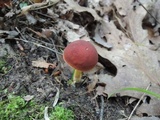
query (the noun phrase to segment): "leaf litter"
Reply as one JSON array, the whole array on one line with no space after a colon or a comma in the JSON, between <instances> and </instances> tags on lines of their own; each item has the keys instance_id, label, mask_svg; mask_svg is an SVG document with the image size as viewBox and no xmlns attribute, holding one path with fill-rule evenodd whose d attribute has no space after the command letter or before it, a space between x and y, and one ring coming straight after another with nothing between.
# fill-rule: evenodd
<instances>
[{"instance_id":1,"label":"leaf litter","mask_svg":"<svg viewBox=\"0 0 160 120\"><path fill-rule=\"evenodd\" d=\"M56 90L62 92L57 92L59 97L55 100L55 104L57 104L58 100L63 101L64 93L68 94L72 91L66 91L57 87L61 82L60 86L67 83L63 78L68 79L72 76L70 71L63 73L63 62L60 55L56 55L56 53L61 52L68 43L79 39L83 39L87 38L95 47L100 57L103 58L100 62L104 67L95 67L92 73L83 74L91 79L90 83L88 86L88 93L96 93L91 97L98 101L98 96L105 96L114 92L119 92L120 89L128 87L146 88L150 83L151 85L150 90L157 93L160 93L159 87L160 83L159 76L160 72L159 65L160 58L159 51L160 42L159 41L159 24L160 18L159 17L160 13L158 7L160 1L152 0L139 0L135 1L121 0L94 0L82 2L82 1L64 0L64 2L57 0L48 0L44 2L30 4L21 8L21 14L18 9L16 14L12 11L3 13L5 17L10 18L17 14L20 19L24 14L26 21L18 21L22 25L28 25L18 31L13 28L9 29L7 25L0 24L1 29L0 32L0 37L5 39L5 43L12 39L16 41L19 39L19 43L22 47L24 49L19 52L24 57L30 56L25 63L18 63L18 59L16 68L20 69L20 64L25 65L29 65L27 69L34 71L31 75L29 71L27 77L22 74L17 75L17 80L14 84L24 85L24 81L27 86L33 81L32 88L27 94L36 94L33 98L40 98L40 100L50 99L56 95ZM160 104L158 100L151 96L148 105L144 102L137 108L135 116L145 113L149 116L159 116L160 114L158 110ZM49 65L53 67L52 71L60 70L64 75L60 75L54 79L50 76L44 77L45 71L42 75L43 70L39 68L49 68ZM142 95L142 93L131 91L124 91L119 93L120 96L127 96L138 100ZM54 31L48 36L42 31L44 30ZM73 99L77 99L76 97L79 92L75 90ZM111 73L110 66L115 69L114 72ZM68 102L74 103L74 101L69 98ZM60 57L58 60L57 60L51 56ZM17 49L15 43L13 47L15 51ZM43 56L44 61L38 61ZM39 46L45 46L42 50ZM96 73L97 78L92 77ZM86 16L92 15L90 19ZM53 63L60 63L57 66ZM9 19L8 24L12 24ZM94 21L90 20L93 16ZM51 54L51 48L54 48ZM80 92L83 90L77 88ZM43 90L43 92L39 92L38 90ZM76 20L78 15L79 21ZM22 82L19 78L24 79ZM93 115L89 116L94 119ZM30 42L35 44L27 44ZM32 99L30 95L28 99ZM47 22L46 23L47 19L51 21ZM52 41L52 34L54 39ZM34 45L39 44L38 47ZM12 78L13 74L9 76ZM43 14L38 13L39 11ZM43 25L38 23L43 23ZM90 97L86 95L85 97Z\"/></svg>"}]
</instances>

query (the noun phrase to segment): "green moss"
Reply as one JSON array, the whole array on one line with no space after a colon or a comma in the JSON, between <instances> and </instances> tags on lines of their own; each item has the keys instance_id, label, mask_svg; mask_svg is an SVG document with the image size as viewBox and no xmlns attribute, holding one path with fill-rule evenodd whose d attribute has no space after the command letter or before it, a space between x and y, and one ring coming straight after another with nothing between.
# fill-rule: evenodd
<instances>
[{"instance_id":1,"label":"green moss","mask_svg":"<svg viewBox=\"0 0 160 120\"><path fill-rule=\"evenodd\" d=\"M10 67L11 66L7 66L6 59L7 58L0 58L0 73L5 74L9 71Z\"/></svg>"},{"instance_id":2,"label":"green moss","mask_svg":"<svg viewBox=\"0 0 160 120\"><path fill-rule=\"evenodd\" d=\"M21 97L20 96L8 95L8 98L6 100L0 101L0 120L44 120L44 113L45 105L43 104L38 104L32 100L28 102L27 102ZM59 105L54 108L50 108L53 109L48 113L49 115L50 120L74 120L74 115L73 111L63 107Z\"/></svg>"},{"instance_id":3,"label":"green moss","mask_svg":"<svg viewBox=\"0 0 160 120\"><path fill-rule=\"evenodd\" d=\"M74 114L72 110L65 108L61 106L56 106L54 110L52 111L50 116L50 120L74 120Z\"/></svg>"},{"instance_id":4,"label":"green moss","mask_svg":"<svg viewBox=\"0 0 160 120\"><path fill-rule=\"evenodd\" d=\"M22 98L19 96L14 96L10 95L6 100L0 102L0 120L28 120L39 119L39 120L43 119L43 116L44 106L36 104L34 101L27 102Z\"/></svg>"}]
</instances>

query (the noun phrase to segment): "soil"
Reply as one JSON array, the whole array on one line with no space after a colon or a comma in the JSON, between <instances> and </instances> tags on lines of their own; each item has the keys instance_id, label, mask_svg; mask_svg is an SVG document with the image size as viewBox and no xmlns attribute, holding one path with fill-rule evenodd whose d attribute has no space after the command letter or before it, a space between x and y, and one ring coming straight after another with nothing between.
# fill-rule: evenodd
<instances>
[{"instance_id":1,"label":"soil","mask_svg":"<svg viewBox=\"0 0 160 120\"><path fill-rule=\"evenodd\" d=\"M48 103L53 104L57 90L56 89L57 87L60 91L60 95L59 98L58 103L63 102L67 108L69 108L74 111L75 117L76 120L99 120L102 107L104 111L103 116L103 120L116 120L122 118L124 118L129 115L133 108L133 104L127 104L127 97L115 97L108 99L104 96L99 96L94 99L92 98L96 95L95 91L88 93L86 88L90 80L86 81L86 82L75 87L67 83L72 75L70 68L66 67L64 62L62 58L62 52L63 48L68 44L65 38L63 38L63 33L59 32L55 33L50 37L46 39L44 37L38 36L38 34L28 29L29 28L40 33L42 28L49 29L49 27L55 27L58 21L54 21L53 19L42 14L46 9L34 11L31 11L30 14L38 18L46 21L41 23L39 20L36 24L30 24L24 15L20 16L14 15L9 18L4 15L11 10L7 8L3 8L3 10L0 10L2 19L0 23L0 29L8 31L15 31L19 30L18 36L11 34L11 38L8 33L1 34L1 40L4 39L4 41L0 41L0 51L1 59L7 56L6 60L7 64L6 66L11 66L8 72L4 74L0 74L1 79L0 86L0 91L7 90L9 93L21 96L29 95L33 95L35 101L40 104ZM56 64L56 68L41 68L32 66L32 61L36 61L42 59L48 63L52 63ZM1 92L0 96L1 100L5 99L5 94ZM44 47L37 45L38 43L46 47ZM104 101L103 107L102 105L101 107L103 99ZM60 53L52 52L55 50ZM88 76L82 76L85 78ZM91 33L93 31L88 31Z\"/></svg>"}]
</instances>

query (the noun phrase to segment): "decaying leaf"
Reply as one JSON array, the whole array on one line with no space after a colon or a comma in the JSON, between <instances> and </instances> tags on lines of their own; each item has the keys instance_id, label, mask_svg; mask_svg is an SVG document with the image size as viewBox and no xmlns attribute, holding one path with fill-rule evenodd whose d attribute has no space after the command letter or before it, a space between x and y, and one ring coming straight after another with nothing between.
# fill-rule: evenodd
<instances>
[{"instance_id":1,"label":"decaying leaf","mask_svg":"<svg viewBox=\"0 0 160 120\"><path fill-rule=\"evenodd\" d=\"M33 99L34 97L34 95L27 95L23 97L25 101L29 101Z\"/></svg>"},{"instance_id":2,"label":"decaying leaf","mask_svg":"<svg viewBox=\"0 0 160 120\"><path fill-rule=\"evenodd\" d=\"M159 120L159 118L154 116L148 117L138 117L134 116L130 119L133 120ZM119 119L122 120L126 120L124 119Z\"/></svg>"},{"instance_id":3,"label":"decaying leaf","mask_svg":"<svg viewBox=\"0 0 160 120\"><path fill-rule=\"evenodd\" d=\"M107 48L108 49L110 49L114 46L112 44L107 42L108 41L103 38L105 36L101 35L99 25L97 25L95 32L95 34L94 39L97 44L98 42L98 44L103 46Z\"/></svg>"},{"instance_id":4,"label":"decaying leaf","mask_svg":"<svg viewBox=\"0 0 160 120\"><path fill-rule=\"evenodd\" d=\"M35 25L37 23L37 19L32 15L28 13L25 15L30 25Z\"/></svg>"},{"instance_id":5,"label":"decaying leaf","mask_svg":"<svg viewBox=\"0 0 160 120\"><path fill-rule=\"evenodd\" d=\"M12 10L8 12L5 16L9 18L11 18L14 14L15 16L15 14Z\"/></svg>"},{"instance_id":6,"label":"decaying leaf","mask_svg":"<svg viewBox=\"0 0 160 120\"><path fill-rule=\"evenodd\" d=\"M151 115L156 116L160 115L160 108L159 110L160 106L160 102L158 99L158 102L156 98L152 98L149 103L141 103L143 104L139 107L138 108L136 111L137 116L138 115L141 115L145 113L147 113L148 116L153 116Z\"/></svg>"},{"instance_id":7,"label":"decaying leaf","mask_svg":"<svg viewBox=\"0 0 160 120\"><path fill-rule=\"evenodd\" d=\"M107 20L102 21L101 26L101 30L103 31L108 42L113 44L113 48L109 51L106 49L101 47L96 44L94 44L100 56L107 59L113 63L116 67L118 71L116 75L113 79L109 80L106 79L105 75L103 76L99 76L99 80L104 82L107 86L106 87L106 93L112 93L117 90L122 88L129 87L133 87L146 88L149 84L150 82L154 82L151 88L154 92L153 88L157 88L157 87L160 83L158 75L160 74L159 64L157 58L159 54L158 52L153 51L148 48L149 41L147 38L147 33L146 31L142 29L141 24L142 18L146 15L146 11L142 12L141 5L139 9L138 7L134 14L138 13L137 20L135 19L137 18L131 19L130 20L130 25L131 29L128 29L132 31L133 38L135 42L132 41L132 38L128 38L122 31L118 30L116 26L113 21L105 21ZM131 95L134 97L139 98L141 95L141 93L126 91L120 94L123 95ZM131 18L133 14L129 14L135 11L131 10L133 9L129 10L128 11L128 16L125 16ZM155 90L159 93L160 93L159 89ZM133 27L132 23L133 23L136 22Z\"/></svg>"},{"instance_id":8,"label":"decaying leaf","mask_svg":"<svg viewBox=\"0 0 160 120\"><path fill-rule=\"evenodd\" d=\"M119 14L126 16L122 18L116 22L124 22L124 27L129 34L128 37L123 30L117 29L117 25L114 21L110 21L107 19L103 19L99 27L99 31L103 34L108 43L113 45L111 50L109 50L94 43L93 43L97 50L99 55L103 58L109 60L117 69L117 73L115 73L115 77L109 78L107 74L99 74L98 76L99 82L106 84L105 90L101 93L109 94L114 92L118 92L117 90L128 87L146 88L151 82L150 90L157 93L160 93L159 84L160 86L160 71L159 67L160 55L159 49L156 51L151 50L149 42L150 42L150 38L148 36L148 32L142 28L142 21L147 13L143 7L139 5L134 9L129 0L126 5L120 0L118 0L113 3L119 10L120 8ZM141 113L146 113L150 115L158 115L160 114L158 109L160 105L159 101L151 96L150 107L152 106L151 110L146 108L150 105L143 105L138 109L139 111L141 107ZM119 93L122 96L131 96L135 98L140 98L143 93L132 91L124 91ZM145 7L149 6L150 1L142 1ZM158 49L160 44L155 39L155 45L158 45ZM100 33L95 33L100 35L101 37Z\"/></svg>"},{"instance_id":9,"label":"decaying leaf","mask_svg":"<svg viewBox=\"0 0 160 120\"><path fill-rule=\"evenodd\" d=\"M98 79L97 75L95 75L92 82L87 86L87 92L89 93L94 90L95 87L98 81Z\"/></svg>"},{"instance_id":10,"label":"decaying leaf","mask_svg":"<svg viewBox=\"0 0 160 120\"><path fill-rule=\"evenodd\" d=\"M55 64L44 62L46 61L32 61L32 65L35 67L44 68L49 68L50 67L55 68L57 66Z\"/></svg>"},{"instance_id":11,"label":"decaying leaf","mask_svg":"<svg viewBox=\"0 0 160 120\"><path fill-rule=\"evenodd\" d=\"M127 17L126 15L125 20L127 24L128 29L130 32L131 37L132 35L132 40L137 42L140 43L145 42L145 38L146 39L148 34L147 31L148 30L143 30L142 25L142 21L147 13L147 11L141 6L140 6L134 11L133 9L129 9L127 13Z\"/></svg>"},{"instance_id":12,"label":"decaying leaf","mask_svg":"<svg viewBox=\"0 0 160 120\"><path fill-rule=\"evenodd\" d=\"M132 7L131 6L132 1L130 0L116 0L113 2L116 7L119 14L123 16L127 15L127 13L130 8L128 6Z\"/></svg>"},{"instance_id":13,"label":"decaying leaf","mask_svg":"<svg viewBox=\"0 0 160 120\"><path fill-rule=\"evenodd\" d=\"M14 31L10 31L0 30L0 36L4 36L2 35L7 34L8 35L7 38L13 38L19 34L18 32Z\"/></svg>"},{"instance_id":14,"label":"decaying leaf","mask_svg":"<svg viewBox=\"0 0 160 120\"><path fill-rule=\"evenodd\" d=\"M39 93L45 94L45 91L41 88L37 88L37 92L41 92Z\"/></svg>"},{"instance_id":15,"label":"decaying leaf","mask_svg":"<svg viewBox=\"0 0 160 120\"><path fill-rule=\"evenodd\" d=\"M102 95L106 96L105 92L103 91L105 91L105 87L103 86L98 86L96 89L96 94L98 95Z\"/></svg>"},{"instance_id":16,"label":"decaying leaf","mask_svg":"<svg viewBox=\"0 0 160 120\"><path fill-rule=\"evenodd\" d=\"M102 96L100 95L107 97L107 94L105 92L105 86L107 85L103 84L105 85L98 85L96 88L96 95L91 99L96 99L97 96Z\"/></svg>"},{"instance_id":17,"label":"decaying leaf","mask_svg":"<svg viewBox=\"0 0 160 120\"><path fill-rule=\"evenodd\" d=\"M80 39L81 36L77 34L77 33L72 30L68 31L66 33L66 39L71 42L75 41Z\"/></svg>"},{"instance_id":18,"label":"decaying leaf","mask_svg":"<svg viewBox=\"0 0 160 120\"><path fill-rule=\"evenodd\" d=\"M154 32L155 36L157 34L159 36L158 28L160 27L160 23L159 25L160 21L160 9L159 11L160 1L158 0L153 0L152 3L151 5L150 3L150 6L148 10L149 11L146 16L144 20L144 23L149 24L153 27L155 28L153 29L155 33Z\"/></svg>"},{"instance_id":19,"label":"decaying leaf","mask_svg":"<svg viewBox=\"0 0 160 120\"><path fill-rule=\"evenodd\" d=\"M69 6L70 8L67 9L72 9L78 12L82 12L86 11L90 13L91 13L95 20L100 21L101 19L101 17L99 17L95 10L91 8L83 7L81 7L78 3L73 1L74 0L64 0Z\"/></svg>"}]
</instances>

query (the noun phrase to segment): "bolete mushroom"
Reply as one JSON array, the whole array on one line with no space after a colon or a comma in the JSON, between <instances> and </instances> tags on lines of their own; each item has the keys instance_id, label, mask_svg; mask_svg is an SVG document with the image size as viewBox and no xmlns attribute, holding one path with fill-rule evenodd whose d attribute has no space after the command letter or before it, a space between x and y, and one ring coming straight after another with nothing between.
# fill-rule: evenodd
<instances>
[{"instance_id":1,"label":"bolete mushroom","mask_svg":"<svg viewBox=\"0 0 160 120\"><path fill-rule=\"evenodd\" d=\"M75 83L78 82L80 82L82 76L82 72L91 70L97 63L98 61L98 54L95 48L89 41L82 40L79 40L75 41L69 44L64 50L63 57L66 63L67 63L72 67L75 69L73 74L73 78L72 78Z\"/></svg>"}]
</instances>

